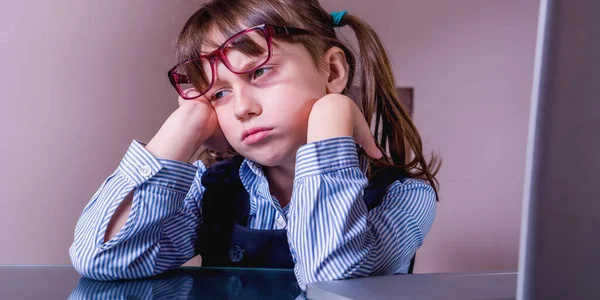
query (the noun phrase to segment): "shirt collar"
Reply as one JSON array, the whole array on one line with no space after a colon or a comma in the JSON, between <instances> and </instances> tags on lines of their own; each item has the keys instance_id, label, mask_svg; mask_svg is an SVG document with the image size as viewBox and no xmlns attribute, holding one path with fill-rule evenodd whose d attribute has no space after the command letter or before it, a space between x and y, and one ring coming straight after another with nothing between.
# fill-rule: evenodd
<instances>
[{"instance_id":1,"label":"shirt collar","mask_svg":"<svg viewBox=\"0 0 600 300\"><path fill-rule=\"evenodd\" d=\"M245 158L240 167L239 174L242 183L248 192L252 195L256 195L256 193L262 194L266 197L271 194L268 191L268 182L266 177L263 171L263 167L258 163L247 158Z\"/></svg>"},{"instance_id":2,"label":"shirt collar","mask_svg":"<svg viewBox=\"0 0 600 300\"><path fill-rule=\"evenodd\" d=\"M255 175L266 179L266 177L263 172L262 165L258 164L258 163L248 159L249 158L245 158L241 165L240 170L240 179L242 176L244 172L251 171Z\"/></svg>"}]
</instances>

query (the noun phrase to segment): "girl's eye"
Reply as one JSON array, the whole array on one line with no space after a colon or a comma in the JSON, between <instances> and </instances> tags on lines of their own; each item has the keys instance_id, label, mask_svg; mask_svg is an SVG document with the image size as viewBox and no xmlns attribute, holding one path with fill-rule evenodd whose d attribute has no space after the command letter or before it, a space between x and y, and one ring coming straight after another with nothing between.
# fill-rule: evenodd
<instances>
[{"instance_id":1,"label":"girl's eye","mask_svg":"<svg viewBox=\"0 0 600 300\"><path fill-rule=\"evenodd\" d=\"M273 68L274 67L262 67L252 72L251 76L253 81L261 77L270 72ZM220 90L214 93L213 93L210 99L210 101L215 101L220 99L228 95L231 91L227 90Z\"/></svg>"},{"instance_id":2,"label":"girl's eye","mask_svg":"<svg viewBox=\"0 0 600 300\"><path fill-rule=\"evenodd\" d=\"M254 71L252 75L252 79L254 80L262 76L272 70L272 67L262 67Z\"/></svg>"},{"instance_id":3,"label":"girl's eye","mask_svg":"<svg viewBox=\"0 0 600 300\"><path fill-rule=\"evenodd\" d=\"M211 101L217 100L227 95L226 93L230 92L226 90L221 90L214 93L211 98Z\"/></svg>"}]
</instances>

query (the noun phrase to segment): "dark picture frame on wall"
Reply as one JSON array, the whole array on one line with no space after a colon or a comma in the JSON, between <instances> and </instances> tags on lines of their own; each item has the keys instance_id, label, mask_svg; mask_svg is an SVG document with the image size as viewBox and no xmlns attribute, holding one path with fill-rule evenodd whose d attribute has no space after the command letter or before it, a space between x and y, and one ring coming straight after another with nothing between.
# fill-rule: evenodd
<instances>
[{"instance_id":1,"label":"dark picture frame on wall","mask_svg":"<svg viewBox=\"0 0 600 300\"><path fill-rule=\"evenodd\" d=\"M410 116L412 117L414 112L414 88L409 86L405 87L396 87L397 97L398 95L399 100ZM357 86L352 86L349 91L348 96L354 100L358 103L360 103L360 95L359 90ZM405 153L410 153L410 149L407 145L405 148ZM407 162L408 157L405 156L404 160Z\"/></svg>"},{"instance_id":2,"label":"dark picture frame on wall","mask_svg":"<svg viewBox=\"0 0 600 300\"><path fill-rule=\"evenodd\" d=\"M409 115L413 116L414 106L413 107L414 99L414 88L412 87L397 87L396 90L399 99L404 106L407 110L409 114Z\"/></svg>"}]
</instances>

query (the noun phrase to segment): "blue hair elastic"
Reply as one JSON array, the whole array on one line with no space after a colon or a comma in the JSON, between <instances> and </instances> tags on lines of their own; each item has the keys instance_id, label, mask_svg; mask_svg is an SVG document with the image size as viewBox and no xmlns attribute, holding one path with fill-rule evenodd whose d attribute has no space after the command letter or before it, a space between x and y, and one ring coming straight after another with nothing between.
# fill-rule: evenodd
<instances>
[{"instance_id":1,"label":"blue hair elastic","mask_svg":"<svg viewBox=\"0 0 600 300\"><path fill-rule=\"evenodd\" d=\"M341 27L345 25L346 25L346 23L342 21L343 16L347 14L347 12L348 11L344 10L340 12L331 12L330 15L331 15L333 19L334 27Z\"/></svg>"}]
</instances>

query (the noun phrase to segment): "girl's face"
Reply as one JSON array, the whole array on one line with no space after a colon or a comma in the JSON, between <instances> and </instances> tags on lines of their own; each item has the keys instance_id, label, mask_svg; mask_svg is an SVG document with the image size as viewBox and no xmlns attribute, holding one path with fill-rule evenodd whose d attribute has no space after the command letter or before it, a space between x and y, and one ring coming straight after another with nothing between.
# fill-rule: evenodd
<instances>
[{"instance_id":1,"label":"girl's face","mask_svg":"<svg viewBox=\"0 0 600 300\"><path fill-rule=\"evenodd\" d=\"M272 58L257 71L245 74L234 74L218 60L216 67L216 78L213 87L203 96L211 102L216 112L221 129L231 146L240 154L264 166L277 166L294 162L297 149L306 142L307 125L309 114L314 103L326 94L327 75L318 70L308 51L303 45L279 42L273 44Z\"/></svg>"}]
</instances>

